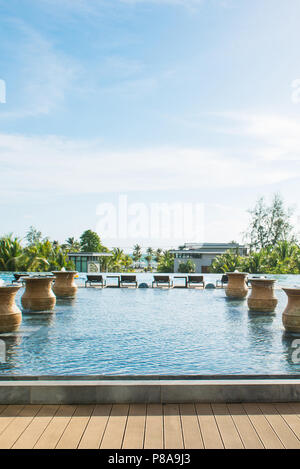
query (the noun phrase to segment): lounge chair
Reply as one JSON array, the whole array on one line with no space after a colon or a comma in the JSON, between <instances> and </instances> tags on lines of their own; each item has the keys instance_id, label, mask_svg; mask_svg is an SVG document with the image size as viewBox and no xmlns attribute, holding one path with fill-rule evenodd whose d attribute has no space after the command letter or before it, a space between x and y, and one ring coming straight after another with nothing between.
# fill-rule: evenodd
<instances>
[{"instance_id":1,"label":"lounge chair","mask_svg":"<svg viewBox=\"0 0 300 469\"><path fill-rule=\"evenodd\" d=\"M216 283L217 288L219 286L223 288L224 286L224 285L228 284L228 276L224 274L224 276L223 274L221 280L217 280Z\"/></svg>"},{"instance_id":2,"label":"lounge chair","mask_svg":"<svg viewBox=\"0 0 300 469\"><path fill-rule=\"evenodd\" d=\"M204 289L205 287L205 283L204 278L203 276L189 275L188 274L187 281L187 288L189 288L193 286L202 285Z\"/></svg>"},{"instance_id":3,"label":"lounge chair","mask_svg":"<svg viewBox=\"0 0 300 469\"><path fill-rule=\"evenodd\" d=\"M120 282L120 287L124 287L135 286L137 289L138 283L136 277L136 275L121 275Z\"/></svg>"},{"instance_id":4,"label":"lounge chair","mask_svg":"<svg viewBox=\"0 0 300 469\"><path fill-rule=\"evenodd\" d=\"M165 275L162 276L158 275L154 275L154 279L152 283L152 287L162 287L167 286L170 288L174 287L173 286L173 282L170 278L169 276Z\"/></svg>"},{"instance_id":5,"label":"lounge chair","mask_svg":"<svg viewBox=\"0 0 300 469\"><path fill-rule=\"evenodd\" d=\"M92 284L99 284L103 289L106 285L106 282L102 275L87 275L87 279L85 283L85 287L90 286L92 286Z\"/></svg>"}]
</instances>

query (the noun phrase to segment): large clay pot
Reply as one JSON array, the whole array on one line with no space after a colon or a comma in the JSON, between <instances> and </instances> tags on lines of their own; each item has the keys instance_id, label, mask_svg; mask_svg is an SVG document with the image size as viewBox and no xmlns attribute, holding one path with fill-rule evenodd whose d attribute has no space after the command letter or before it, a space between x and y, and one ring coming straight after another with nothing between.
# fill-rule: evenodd
<instances>
[{"instance_id":1,"label":"large clay pot","mask_svg":"<svg viewBox=\"0 0 300 469\"><path fill-rule=\"evenodd\" d=\"M228 282L227 286L225 290L226 295L230 298L242 299L246 297L248 292L248 288L246 284L246 278L248 274L247 273L235 272L230 272L225 274L228 276Z\"/></svg>"},{"instance_id":2,"label":"large clay pot","mask_svg":"<svg viewBox=\"0 0 300 469\"><path fill-rule=\"evenodd\" d=\"M76 296L77 289L77 285L75 283L74 278L77 273L76 271L56 271L52 272L55 276L55 283L52 288L56 296L62 298L72 298Z\"/></svg>"},{"instance_id":3,"label":"large clay pot","mask_svg":"<svg viewBox=\"0 0 300 469\"><path fill-rule=\"evenodd\" d=\"M283 288L283 291L287 294L288 298L288 302L286 307L283 313L282 320L284 326L287 331L292 332L300 332L300 288Z\"/></svg>"},{"instance_id":4,"label":"large clay pot","mask_svg":"<svg viewBox=\"0 0 300 469\"><path fill-rule=\"evenodd\" d=\"M248 306L250 311L263 312L273 312L277 306L278 302L274 292L274 285L277 280L267 279L254 279L250 280L252 288L251 294L248 298Z\"/></svg>"},{"instance_id":5,"label":"large clay pot","mask_svg":"<svg viewBox=\"0 0 300 469\"><path fill-rule=\"evenodd\" d=\"M25 291L21 299L22 306L25 311L38 312L49 311L53 310L56 303L56 298L53 292L52 293L51 285L55 277L32 277L28 278L24 278L25 286Z\"/></svg>"},{"instance_id":6,"label":"large clay pot","mask_svg":"<svg viewBox=\"0 0 300 469\"><path fill-rule=\"evenodd\" d=\"M11 332L16 331L19 327L22 321L22 314L20 310L17 306L15 302L15 296L18 291L21 287L19 286L1 286L0 289L0 332Z\"/></svg>"}]
</instances>

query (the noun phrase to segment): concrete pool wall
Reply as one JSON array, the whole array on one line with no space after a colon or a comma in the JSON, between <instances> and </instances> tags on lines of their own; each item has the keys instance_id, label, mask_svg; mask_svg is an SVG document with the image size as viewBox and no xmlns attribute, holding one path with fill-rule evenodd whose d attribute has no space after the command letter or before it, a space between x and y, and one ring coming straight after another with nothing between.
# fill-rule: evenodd
<instances>
[{"instance_id":1,"label":"concrete pool wall","mask_svg":"<svg viewBox=\"0 0 300 469\"><path fill-rule=\"evenodd\" d=\"M0 404L112 404L117 403L121 404L136 403L208 403L275 402L295 402L300 401L300 378L264 377L257 379L249 377L221 378L223 377L196 379L173 379L154 377L136 377L132 379L116 377L103 377L99 379L95 377L76 378L64 377L41 377L31 378L1 378L0 383Z\"/></svg>"}]
</instances>

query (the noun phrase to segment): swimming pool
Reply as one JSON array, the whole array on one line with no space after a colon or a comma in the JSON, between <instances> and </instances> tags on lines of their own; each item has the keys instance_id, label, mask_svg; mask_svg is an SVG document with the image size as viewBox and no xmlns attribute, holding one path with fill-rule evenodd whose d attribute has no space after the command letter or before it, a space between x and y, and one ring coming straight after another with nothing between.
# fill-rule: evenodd
<instances>
[{"instance_id":1,"label":"swimming pool","mask_svg":"<svg viewBox=\"0 0 300 469\"><path fill-rule=\"evenodd\" d=\"M276 291L279 302L274 315L249 313L246 301L227 300L224 290L150 289L111 289L79 288L77 298L73 300L58 300L53 314L24 314L20 330L16 333L0 334L0 339L5 340L7 351L7 363L0 363L0 376L17 375L174 375L280 374L287 375L300 373L300 363L293 363L293 342L298 336L285 334L281 320L281 315L287 301L285 293L280 290ZM280 276L278 284L291 286L300 284L300 276ZM151 282L152 275L140 274L137 280ZM205 275L206 282L215 281L221 275ZM82 285L86 275L81 275L77 282ZM21 289L17 296L17 303L20 307ZM7 280L12 276L0 275Z\"/></svg>"}]
</instances>

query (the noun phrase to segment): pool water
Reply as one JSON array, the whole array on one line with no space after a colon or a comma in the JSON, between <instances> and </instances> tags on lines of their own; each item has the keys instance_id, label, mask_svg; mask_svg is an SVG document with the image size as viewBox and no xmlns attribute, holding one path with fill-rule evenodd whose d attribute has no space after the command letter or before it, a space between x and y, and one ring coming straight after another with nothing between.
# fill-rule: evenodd
<instances>
[{"instance_id":1,"label":"pool water","mask_svg":"<svg viewBox=\"0 0 300 469\"><path fill-rule=\"evenodd\" d=\"M296 374L300 372L300 363L293 363L295 355L294 341L298 336L285 333L280 318L288 299L282 290L275 291L279 301L275 314L248 313L247 302L226 299L224 289L211 290L173 289L169 290L153 289L111 289L79 288L76 300L58 300L53 314L23 314L23 320L19 332L0 334L0 339L5 340L7 351L7 362L0 364L0 376L16 375L173 375ZM291 286L300 284L300 276L281 276L278 283ZM152 275L139 275L137 280L151 282ZM205 275L206 282L214 282L220 275ZM86 276L81 275L77 282L82 286ZM23 288L18 293L16 299L19 306ZM5 274L2 278L9 279Z\"/></svg>"}]
</instances>

